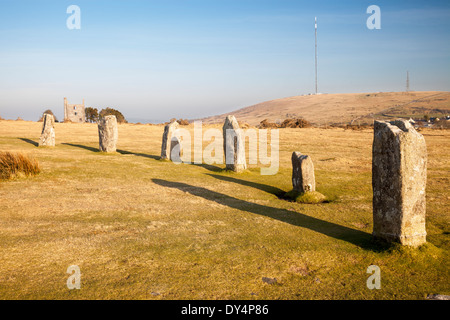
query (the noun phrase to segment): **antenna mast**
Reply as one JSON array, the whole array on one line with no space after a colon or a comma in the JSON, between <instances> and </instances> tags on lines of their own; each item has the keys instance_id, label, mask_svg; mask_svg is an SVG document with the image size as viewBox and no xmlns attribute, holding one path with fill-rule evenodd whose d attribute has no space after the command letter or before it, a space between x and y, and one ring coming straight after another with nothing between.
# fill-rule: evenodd
<instances>
[{"instance_id":1,"label":"antenna mast","mask_svg":"<svg viewBox=\"0 0 450 320\"><path fill-rule=\"evenodd\" d=\"M407 71L406 87L406 92L409 92L410 90L409 75L409 71Z\"/></svg>"},{"instance_id":2,"label":"antenna mast","mask_svg":"<svg viewBox=\"0 0 450 320\"><path fill-rule=\"evenodd\" d=\"M316 96L318 92L317 72L317 17L315 17L315 92Z\"/></svg>"}]
</instances>

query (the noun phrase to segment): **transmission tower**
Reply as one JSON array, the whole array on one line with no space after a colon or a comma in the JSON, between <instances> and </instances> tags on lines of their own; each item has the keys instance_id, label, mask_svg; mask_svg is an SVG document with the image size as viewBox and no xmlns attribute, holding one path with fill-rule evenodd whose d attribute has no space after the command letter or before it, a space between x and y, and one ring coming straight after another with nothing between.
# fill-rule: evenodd
<instances>
[{"instance_id":1,"label":"transmission tower","mask_svg":"<svg viewBox=\"0 0 450 320\"><path fill-rule=\"evenodd\" d=\"M318 90L317 71L317 37L317 17L315 17L315 93L317 96Z\"/></svg>"},{"instance_id":2,"label":"transmission tower","mask_svg":"<svg viewBox=\"0 0 450 320\"><path fill-rule=\"evenodd\" d=\"M408 93L410 90L409 75L409 71L407 71L406 86L406 92Z\"/></svg>"}]
</instances>

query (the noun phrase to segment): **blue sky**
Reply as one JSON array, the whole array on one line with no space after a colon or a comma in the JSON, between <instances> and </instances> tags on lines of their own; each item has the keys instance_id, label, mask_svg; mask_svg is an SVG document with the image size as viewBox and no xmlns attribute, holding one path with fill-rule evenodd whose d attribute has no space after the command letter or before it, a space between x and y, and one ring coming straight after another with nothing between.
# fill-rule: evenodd
<instances>
[{"instance_id":1,"label":"blue sky","mask_svg":"<svg viewBox=\"0 0 450 320\"><path fill-rule=\"evenodd\" d=\"M223 113L268 100L314 92L314 16L318 17L319 93L336 93L405 91L406 71L410 73L410 90L450 90L450 1L362 1L204 0L104 1L98 0L44 1L0 0L0 117L12 119L36 120L44 110L50 108L60 120L63 116L63 96L73 103L80 103L84 97L87 106L100 108L114 107L130 119L167 120L171 118L195 118ZM370 30L366 27L367 7L374 4L381 8L381 30ZM73 4L81 8L81 30L70 30L66 27L67 7Z\"/></svg>"}]
</instances>

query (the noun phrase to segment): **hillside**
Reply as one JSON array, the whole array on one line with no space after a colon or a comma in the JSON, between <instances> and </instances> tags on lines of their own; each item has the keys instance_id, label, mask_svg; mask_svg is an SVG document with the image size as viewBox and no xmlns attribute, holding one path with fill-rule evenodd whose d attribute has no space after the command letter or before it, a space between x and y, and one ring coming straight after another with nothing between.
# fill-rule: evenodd
<instances>
[{"instance_id":1,"label":"hillside","mask_svg":"<svg viewBox=\"0 0 450 320\"><path fill-rule=\"evenodd\" d=\"M371 123L373 119L384 119L394 117L410 117L422 118L424 114L435 115L441 115L450 114L450 92L424 91L422 92L386 92L372 93L307 95L290 97L264 102L228 113L201 119L204 123L213 123L222 122L227 115L232 114L240 121L253 125L259 124L262 120L266 119L270 122L282 121L287 118L303 118L316 125L329 124L345 124L354 121Z\"/></svg>"}]
</instances>

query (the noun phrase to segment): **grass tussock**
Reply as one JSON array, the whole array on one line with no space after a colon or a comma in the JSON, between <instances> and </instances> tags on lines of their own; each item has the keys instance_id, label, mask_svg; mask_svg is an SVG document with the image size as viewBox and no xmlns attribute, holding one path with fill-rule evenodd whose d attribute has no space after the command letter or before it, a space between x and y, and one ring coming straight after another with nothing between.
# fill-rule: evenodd
<instances>
[{"instance_id":1,"label":"grass tussock","mask_svg":"<svg viewBox=\"0 0 450 320\"><path fill-rule=\"evenodd\" d=\"M35 159L33 159L22 153L0 152L0 179L4 180L13 178L21 175L28 176L33 176L39 174L41 170L38 161Z\"/></svg>"}]
</instances>

